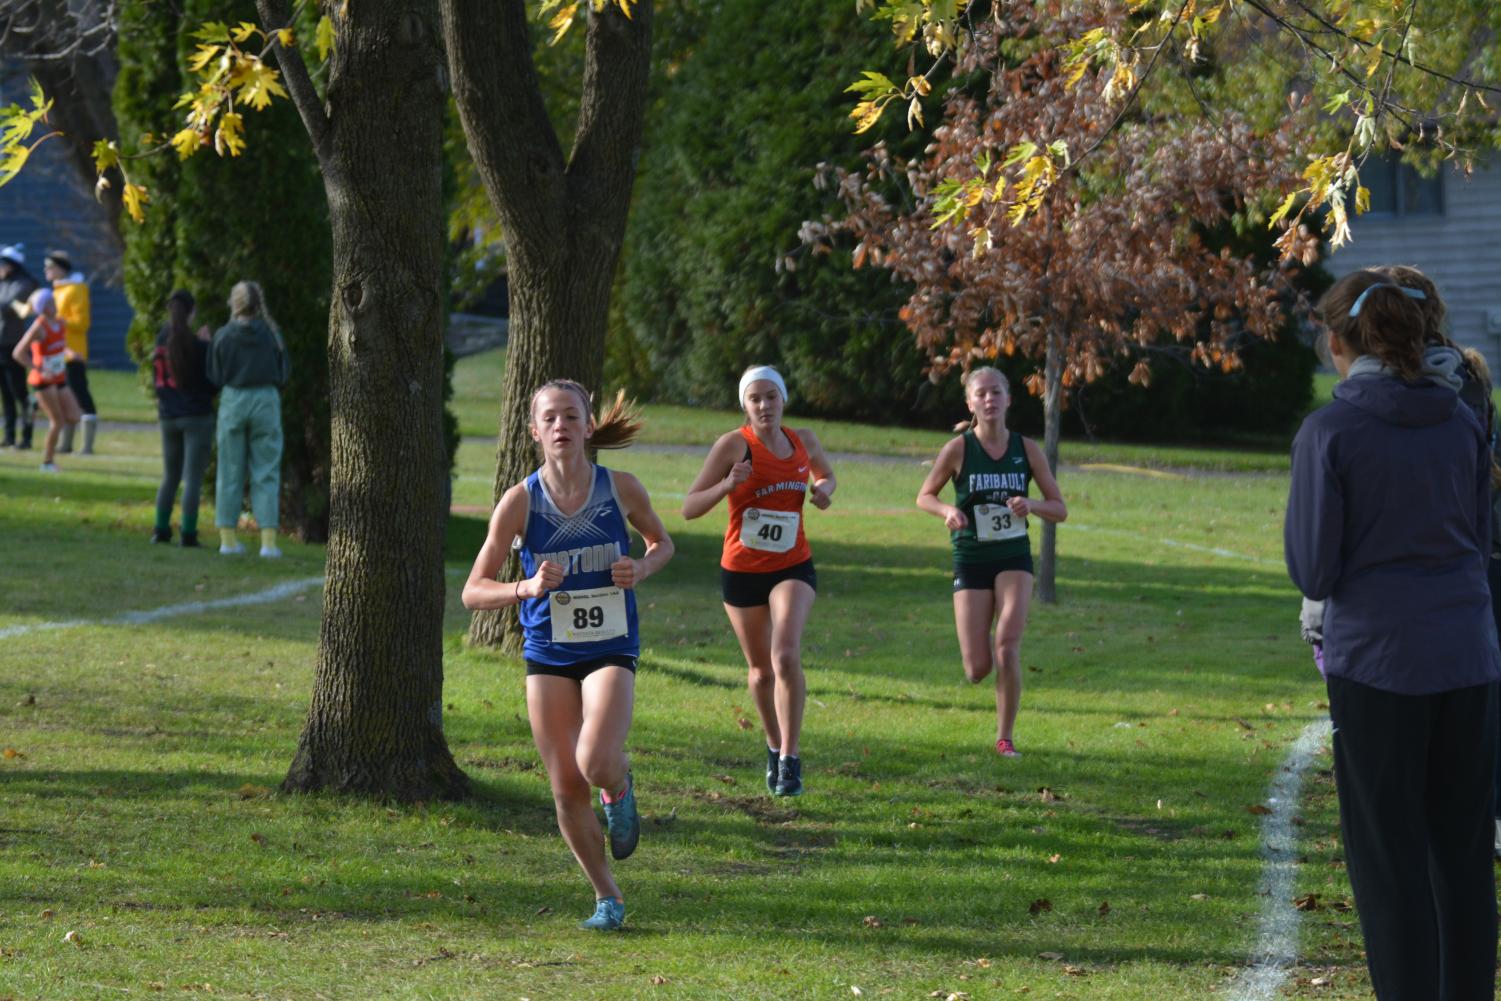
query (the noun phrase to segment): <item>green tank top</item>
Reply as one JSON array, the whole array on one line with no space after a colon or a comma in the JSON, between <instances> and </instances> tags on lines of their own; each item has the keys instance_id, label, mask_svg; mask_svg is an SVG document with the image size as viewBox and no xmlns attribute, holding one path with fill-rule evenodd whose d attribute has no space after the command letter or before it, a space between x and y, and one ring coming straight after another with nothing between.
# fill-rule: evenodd
<instances>
[{"instance_id":1,"label":"green tank top","mask_svg":"<svg viewBox=\"0 0 1501 1001\"><path fill-rule=\"evenodd\" d=\"M987 455L973 430L964 432L964 453L960 468L954 479L955 504L969 520L966 527L951 534L955 562L970 565L1002 560L1031 553L1026 519L1016 517L1005 504L1008 497L1029 495L1031 472L1022 434L1012 431L1004 454L997 460Z\"/></svg>"}]
</instances>

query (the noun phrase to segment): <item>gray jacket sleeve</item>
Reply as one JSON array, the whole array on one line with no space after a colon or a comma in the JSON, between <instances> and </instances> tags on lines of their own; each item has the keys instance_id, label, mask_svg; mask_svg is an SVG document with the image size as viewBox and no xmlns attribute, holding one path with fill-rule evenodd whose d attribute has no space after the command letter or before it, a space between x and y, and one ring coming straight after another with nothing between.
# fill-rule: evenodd
<instances>
[{"instance_id":1,"label":"gray jacket sleeve","mask_svg":"<svg viewBox=\"0 0 1501 1001\"><path fill-rule=\"evenodd\" d=\"M1291 579L1306 597L1319 601L1327 599L1342 571L1341 557L1344 505L1341 483L1333 466L1328 435L1315 425L1306 423L1295 438L1292 453L1292 476L1284 527L1285 559Z\"/></svg>"}]
</instances>

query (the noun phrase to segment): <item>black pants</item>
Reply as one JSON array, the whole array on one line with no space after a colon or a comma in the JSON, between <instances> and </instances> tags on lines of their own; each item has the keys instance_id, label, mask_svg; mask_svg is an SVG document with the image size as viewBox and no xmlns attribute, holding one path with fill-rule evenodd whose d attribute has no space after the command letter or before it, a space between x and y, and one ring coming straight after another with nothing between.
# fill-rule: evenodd
<instances>
[{"instance_id":1,"label":"black pants","mask_svg":"<svg viewBox=\"0 0 1501 1001\"><path fill-rule=\"evenodd\" d=\"M94 415L98 412L88 386L87 363L81 360L74 360L66 363L67 385L73 392L83 415Z\"/></svg>"},{"instance_id":2,"label":"black pants","mask_svg":"<svg viewBox=\"0 0 1501 1001\"><path fill-rule=\"evenodd\" d=\"M7 443L15 443L18 416L23 427L29 426L27 374L26 369L14 360L9 349L0 349L4 356L0 361L0 396L3 400L4 420L4 438Z\"/></svg>"},{"instance_id":3,"label":"black pants","mask_svg":"<svg viewBox=\"0 0 1501 1001\"><path fill-rule=\"evenodd\" d=\"M1497 687L1493 684L1424 696L1399 695L1331 676L1328 683L1342 837L1374 989L1378 1001L1493 1001L1498 929L1492 864Z\"/></svg>"},{"instance_id":4,"label":"black pants","mask_svg":"<svg viewBox=\"0 0 1501 1001\"><path fill-rule=\"evenodd\" d=\"M1488 580L1491 592L1493 613L1499 635L1501 635L1501 558L1493 556L1488 562ZM1497 763L1495 779L1495 805L1498 819L1501 819L1501 738L1497 740ZM1498 704L1498 720L1501 720L1501 704Z\"/></svg>"}]
</instances>

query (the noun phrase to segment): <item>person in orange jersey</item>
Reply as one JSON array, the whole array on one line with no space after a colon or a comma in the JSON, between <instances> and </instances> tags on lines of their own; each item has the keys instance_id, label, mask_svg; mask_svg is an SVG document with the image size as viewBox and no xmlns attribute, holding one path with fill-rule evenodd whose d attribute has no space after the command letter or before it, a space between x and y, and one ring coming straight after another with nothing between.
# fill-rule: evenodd
<instances>
[{"instance_id":1,"label":"person in orange jersey","mask_svg":"<svg viewBox=\"0 0 1501 1001\"><path fill-rule=\"evenodd\" d=\"M58 316L53 293L46 289L39 289L30 296L29 306L36 319L13 350L13 358L17 363L30 368L27 381L49 420L49 428L45 441L45 452L41 472L57 472L54 460L59 438L64 429L76 426L80 416L78 404L67 384L65 361L65 324Z\"/></svg>"},{"instance_id":2,"label":"person in orange jersey","mask_svg":"<svg viewBox=\"0 0 1501 1001\"><path fill-rule=\"evenodd\" d=\"M807 688L801 658L801 636L816 595L816 572L802 522L805 500L824 511L830 506L837 482L828 459L812 431L785 428L782 421L788 393L781 375L771 366L752 366L740 377L739 399L746 416L743 426L718 438L684 501L682 513L689 521L702 516L728 497L729 517L720 564L723 603L748 665L748 686L762 723L767 745L766 788L776 797L802 794L800 742Z\"/></svg>"}]
</instances>

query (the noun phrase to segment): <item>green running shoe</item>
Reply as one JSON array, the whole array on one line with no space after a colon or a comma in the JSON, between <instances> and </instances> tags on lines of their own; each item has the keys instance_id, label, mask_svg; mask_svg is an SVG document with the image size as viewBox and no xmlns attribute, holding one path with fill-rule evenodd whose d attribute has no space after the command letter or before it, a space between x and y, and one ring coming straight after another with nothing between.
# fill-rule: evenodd
<instances>
[{"instance_id":1,"label":"green running shoe","mask_svg":"<svg viewBox=\"0 0 1501 1001\"><path fill-rule=\"evenodd\" d=\"M616 931L622 928L625 917L625 907L623 903L612 898L599 898L596 903L596 909L593 915L580 923L580 928L589 930L606 931Z\"/></svg>"},{"instance_id":2,"label":"green running shoe","mask_svg":"<svg viewBox=\"0 0 1501 1001\"><path fill-rule=\"evenodd\" d=\"M779 776L774 792L777 797L789 797L800 796L803 792L800 757L794 756L780 757L779 766Z\"/></svg>"},{"instance_id":3,"label":"green running shoe","mask_svg":"<svg viewBox=\"0 0 1501 1001\"><path fill-rule=\"evenodd\" d=\"M603 789L601 792L601 801L607 822L609 841L612 857L617 860L622 860L630 856L637 847L640 834L640 819L636 805L632 772L628 772L626 792L614 802L605 802Z\"/></svg>"}]
</instances>

